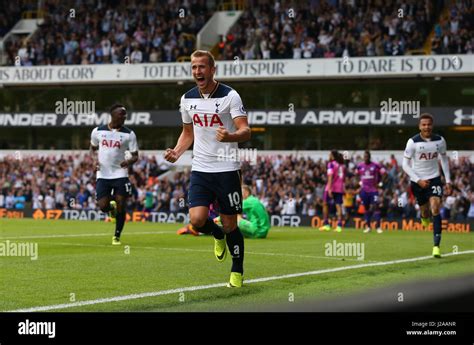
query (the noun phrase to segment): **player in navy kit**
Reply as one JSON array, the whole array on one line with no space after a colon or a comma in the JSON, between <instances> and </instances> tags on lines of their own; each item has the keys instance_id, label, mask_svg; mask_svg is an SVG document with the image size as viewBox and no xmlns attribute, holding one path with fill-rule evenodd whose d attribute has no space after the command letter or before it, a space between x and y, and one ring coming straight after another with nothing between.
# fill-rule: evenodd
<instances>
[{"instance_id":1,"label":"player in navy kit","mask_svg":"<svg viewBox=\"0 0 474 345\"><path fill-rule=\"evenodd\" d=\"M120 236L124 226L126 214L125 210L126 202L126 198L131 195L132 189L131 184L128 178L128 167L135 163L138 159L138 148L136 135L132 130L124 126L127 114L125 107L120 104L115 104L110 108L111 120L109 124L94 128L91 134L91 156L95 158L95 152L98 151L96 193L96 197L99 207L103 212L108 213L115 224L115 234L112 240L112 245L121 245Z\"/></svg>"},{"instance_id":2,"label":"player in navy kit","mask_svg":"<svg viewBox=\"0 0 474 345\"><path fill-rule=\"evenodd\" d=\"M223 261L227 255L226 242L232 257L232 264L229 287L241 287L243 282L244 238L237 224L237 215L242 212L241 173L237 153L239 143L250 139L251 134L247 119L247 115L238 93L230 87L219 82L214 79L216 68L214 58L209 52L197 50L191 56L191 67L196 86L184 94L181 99L180 108L183 124L183 130L174 149L168 148L164 156L167 161L174 162L194 143L192 169L189 193L189 202L190 222L196 230L202 233L212 233L215 239L214 251L218 261ZM209 206L215 199L219 202L221 227L214 223L208 216Z\"/></svg>"},{"instance_id":3,"label":"player in navy kit","mask_svg":"<svg viewBox=\"0 0 474 345\"><path fill-rule=\"evenodd\" d=\"M419 123L419 127L420 133L409 139L404 152L403 169L410 178L412 190L416 198L421 210L422 223L426 228L430 222L429 218L431 213L433 221L434 245L432 255L437 258L441 257L439 245L441 240L442 225L440 212L441 200L443 193L443 185L441 179L438 163L440 160L446 183L446 192L448 195L452 192L448 158L446 154L447 147L445 139L438 135L432 133L434 120L431 114L425 113L420 116Z\"/></svg>"}]
</instances>

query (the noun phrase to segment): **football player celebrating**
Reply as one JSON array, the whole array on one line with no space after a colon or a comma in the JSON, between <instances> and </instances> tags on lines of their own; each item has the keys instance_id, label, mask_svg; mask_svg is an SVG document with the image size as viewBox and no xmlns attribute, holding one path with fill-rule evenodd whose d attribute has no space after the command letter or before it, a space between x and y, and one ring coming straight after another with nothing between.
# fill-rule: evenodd
<instances>
[{"instance_id":1,"label":"football player celebrating","mask_svg":"<svg viewBox=\"0 0 474 345\"><path fill-rule=\"evenodd\" d=\"M431 212L433 222L434 244L432 254L436 259L441 257L439 245L441 240L442 225L440 212L441 200L443 193L443 186L440 175L438 160L440 161L446 182L446 191L448 195L452 192L448 158L446 154L447 146L445 139L438 135L432 133L434 120L432 114L424 113L419 117L419 127L420 133L409 139L404 152L403 169L410 178L412 190L416 198L421 210L422 223L424 227L428 227L430 223L430 214Z\"/></svg>"},{"instance_id":2,"label":"football player celebrating","mask_svg":"<svg viewBox=\"0 0 474 345\"><path fill-rule=\"evenodd\" d=\"M132 130L124 126L127 114L125 107L120 104L115 104L110 108L111 120L109 124L94 128L91 134L91 155L96 161L97 176L96 189L96 197L98 205L102 212L109 213L110 217L115 224L115 234L112 240L112 245L121 245L120 238L124 226L126 215L126 198L132 194L132 187L128 177L128 167L135 163L138 159L138 148L136 135ZM98 159L95 158L95 151L98 151Z\"/></svg>"},{"instance_id":3,"label":"football player celebrating","mask_svg":"<svg viewBox=\"0 0 474 345\"><path fill-rule=\"evenodd\" d=\"M181 99L180 108L183 124L182 132L175 147L167 149L164 156L167 161L174 162L194 143L192 169L188 198L190 221L194 228L201 233L212 233L215 240L214 252L218 261L224 261L226 254L226 242L232 257L232 267L228 287L242 287L243 281L244 240L237 223L237 215L242 212L242 200L240 162L234 153L238 150L238 143L249 140L251 135L246 113L239 95L234 89L215 80L214 76L216 69L214 58L210 52L198 50L191 55L191 64L192 74L197 86L185 93ZM208 216L209 206L216 198L219 204L222 227L218 226Z\"/></svg>"}]
</instances>

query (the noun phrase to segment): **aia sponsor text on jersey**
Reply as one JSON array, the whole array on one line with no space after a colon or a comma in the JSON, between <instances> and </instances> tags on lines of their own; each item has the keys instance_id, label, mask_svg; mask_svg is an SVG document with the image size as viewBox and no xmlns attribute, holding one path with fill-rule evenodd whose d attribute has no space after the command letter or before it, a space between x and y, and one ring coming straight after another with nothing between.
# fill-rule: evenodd
<instances>
[{"instance_id":1,"label":"aia sponsor text on jersey","mask_svg":"<svg viewBox=\"0 0 474 345\"><path fill-rule=\"evenodd\" d=\"M419 160L428 160L437 159L438 157L438 152L428 152L424 153L421 153L419 157Z\"/></svg>"},{"instance_id":2,"label":"aia sponsor text on jersey","mask_svg":"<svg viewBox=\"0 0 474 345\"><path fill-rule=\"evenodd\" d=\"M224 126L218 114L204 114L200 117L199 114L194 114L193 117L193 122L195 126L206 127L213 127L214 125L219 126Z\"/></svg>"},{"instance_id":3,"label":"aia sponsor text on jersey","mask_svg":"<svg viewBox=\"0 0 474 345\"><path fill-rule=\"evenodd\" d=\"M101 143L102 148L103 147L112 148L116 148L120 149L121 147L121 142L116 140L111 140L103 139Z\"/></svg>"}]
</instances>

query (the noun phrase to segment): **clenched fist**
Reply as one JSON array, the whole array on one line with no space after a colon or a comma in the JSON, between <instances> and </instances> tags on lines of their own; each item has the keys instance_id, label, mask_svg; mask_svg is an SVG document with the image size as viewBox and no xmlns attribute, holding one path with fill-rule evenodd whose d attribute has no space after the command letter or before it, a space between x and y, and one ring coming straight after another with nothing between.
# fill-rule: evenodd
<instances>
[{"instance_id":1,"label":"clenched fist","mask_svg":"<svg viewBox=\"0 0 474 345\"><path fill-rule=\"evenodd\" d=\"M221 142L225 142L229 140L228 139L230 134L224 127L221 126L217 128L216 133L216 137L217 141Z\"/></svg>"},{"instance_id":2,"label":"clenched fist","mask_svg":"<svg viewBox=\"0 0 474 345\"><path fill-rule=\"evenodd\" d=\"M179 157L177 153L174 149L169 148L165 150L164 156L165 160L169 161L169 162L173 163L177 161Z\"/></svg>"},{"instance_id":3,"label":"clenched fist","mask_svg":"<svg viewBox=\"0 0 474 345\"><path fill-rule=\"evenodd\" d=\"M451 183L447 183L446 186L446 195L451 195L453 190Z\"/></svg>"}]
</instances>

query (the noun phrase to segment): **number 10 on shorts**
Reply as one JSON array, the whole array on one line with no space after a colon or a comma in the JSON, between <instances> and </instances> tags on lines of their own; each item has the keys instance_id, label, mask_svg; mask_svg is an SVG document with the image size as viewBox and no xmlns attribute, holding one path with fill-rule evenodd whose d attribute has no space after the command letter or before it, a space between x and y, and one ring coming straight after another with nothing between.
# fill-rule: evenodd
<instances>
[{"instance_id":1,"label":"number 10 on shorts","mask_svg":"<svg viewBox=\"0 0 474 345\"><path fill-rule=\"evenodd\" d=\"M238 192L236 191L237 192L230 193L228 194L229 202L231 207L235 207L237 209L241 208L240 207L240 196Z\"/></svg>"}]
</instances>

